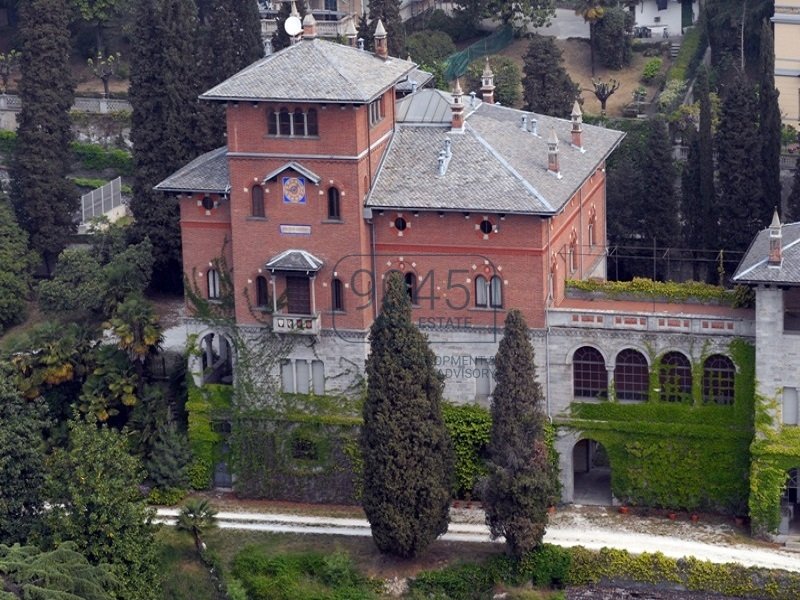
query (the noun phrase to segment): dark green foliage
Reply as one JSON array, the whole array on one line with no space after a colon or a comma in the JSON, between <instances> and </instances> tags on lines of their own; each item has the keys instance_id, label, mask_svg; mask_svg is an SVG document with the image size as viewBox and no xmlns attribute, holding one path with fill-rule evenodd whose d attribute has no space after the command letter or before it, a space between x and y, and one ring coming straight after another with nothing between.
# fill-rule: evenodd
<instances>
[{"instance_id":1,"label":"dark green foliage","mask_svg":"<svg viewBox=\"0 0 800 600\"><path fill-rule=\"evenodd\" d=\"M374 40L373 40L369 21L367 18L366 13L361 15L358 21L357 34L357 39L363 40L364 49L370 51L374 50Z\"/></svg>"},{"instance_id":2,"label":"dark green foliage","mask_svg":"<svg viewBox=\"0 0 800 600\"><path fill-rule=\"evenodd\" d=\"M631 43L631 38L627 33L632 29L633 21L633 15L628 9L618 6L605 9L603 18L594 24L594 40L596 55L602 65L611 69L620 69L629 64L632 56Z\"/></svg>"},{"instance_id":3,"label":"dark green foliage","mask_svg":"<svg viewBox=\"0 0 800 600\"><path fill-rule=\"evenodd\" d=\"M514 60L508 57L500 55L494 55L488 58L494 75L494 101L503 105L513 107L519 104L521 93L521 74L519 68ZM485 65L485 57L470 64L466 74L466 81L461 85L465 92L474 91L480 98L481 78Z\"/></svg>"},{"instance_id":4,"label":"dark green foliage","mask_svg":"<svg viewBox=\"0 0 800 600\"><path fill-rule=\"evenodd\" d=\"M405 26L400 15L400 0L370 0L369 5L370 33L370 38L373 38L378 19L380 19L387 33L388 52L390 56L405 58L404 52L406 47L405 30Z\"/></svg>"},{"instance_id":5,"label":"dark green foliage","mask_svg":"<svg viewBox=\"0 0 800 600\"><path fill-rule=\"evenodd\" d=\"M525 102L525 109L542 114L565 118L570 114L575 100L579 93L578 86L572 81L564 68L561 50L556 46L553 38L532 34L524 61L523 93Z\"/></svg>"},{"instance_id":6,"label":"dark green foliage","mask_svg":"<svg viewBox=\"0 0 800 600\"><path fill-rule=\"evenodd\" d=\"M49 270L74 229L73 216L78 207L78 197L71 183L65 178L69 165L69 143L72 137L69 111L73 102L73 89L68 62L70 50L69 25L69 13L66 0L29 0L20 7L21 76L19 87L22 108L17 118L18 125L16 151L13 162L12 191L11 197L20 225L29 232L31 247L41 253Z\"/></svg>"},{"instance_id":7,"label":"dark green foliage","mask_svg":"<svg viewBox=\"0 0 800 600\"><path fill-rule=\"evenodd\" d=\"M149 600L158 598L160 583L151 511L147 507L138 488L144 474L139 461L128 453L124 436L105 427L99 429L94 424L78 421L71 424L69 448L54 450L47 479L48 498L52 507L43 518L45 535L53 544L68 540L74 541L79 549L93 564L106 563L111 565L122 586L120 597L125 600Z\"/></svg>"},{"instance_id":8,"label":"dark green foliage","mask_svg":"<svg viewBox=\"0 0 800 600\"><path fill-rule=\"evenodd\" d=\"M286 33L284 26L286 18L290 17L292 2L281 2L276 19L276 29L271 38L271 46L274 53L289 46L291 42L290 36ZM297 0L295 3L299 16L301 20L308 10L305 0Z\"/></svg>"},{"instance_id":9,"label":"dark green foliage","mask_svg":"<svg viewBox=\"0 0 800 600\"><path fill-rule=\"evenodd\" d=\"M30 274L36 262L34 254L29 251L27 235L17 224L13 210L6 198L0 198L0 334L5 327L21 322L24 318L26 313L26 301L30 294L31 278Z\"/></svg>"},{"instance_id":10,"label":"dark green foliage","mask_svg":"<svg viewBox=\"0 0 800 600\"><path fill-rule=\"evenodd\" d=\"M378 597L367 580L357 572L350 558L346 554L337 553L326 555L311 552L290 554L270 555L260 548L251 546L243 549L234 557L232 572L235 578L241 581L249 599L254 600L294 600L302 598L313 598L321 600L349 599L354 600L372 600Z\"/></svg>"},{"instance_id":11,"label":"dark green foliage","mask_svg":"<svg viewBox=\"0 0 800 600\"><path fill-rule=\"evenodd\" d=\"M5 543L25 543L43 506L44 460L44 443L43 439L44 417L44 407L41 400L24 400L10 381L4 377L0 381L0 539Z\"/></svg>"},{"instance_id":12,"label":"dark green foliage","mask_svg":"<svg viewBox=\"0 0 800 600\"><path fill-rule=\"evenodd\" d=\"M263 50L260 37L260 22L257 3L238 0L219 0L214 6L201 28L201 37L203 41L200 47L203 66L200 72L203 89L209 89L226 79L263 56ZM218 102L201 102L198 107L197 149L205 151L213 149L225 144L225 104Z\"/></svg>"},{"instance_id":13,"label":"dark green foliage","mask_svg":"<svg viewBox=\"0 0 800 600\"><path fill-rule=\"evenodd\" d=\"M80 168L93 171L102 171L107 169L111 169L115 171L117 175L124 176L133 175L133 164L131 153L126 150L115 148L108 149L96 144L74 141L69 145L73 156L80 164Z\"/></svg>"},{"instance_id":14,"label":"dark green foliage","mask_svg":"<svg viewBox=\"0 0 800 600\"><path fill-rule=\"evenodd\" d=\"M758 111L754 88L745 78L739 77L728 88L722 103L720 123L716 138L718 181L717 187L719 207L721 242L723 249L737 253L745 252L754 234L769 223L773 210L775 199L764 197L761 187L763 167L761 163L761 140L759 136L757 120L754 116ZM735 266L742 254L733 254L731 268Z\"/></svg>"},{"instance_id":15,"label":"dark green foliage","mask_svg":"<svg viewBox=\"0 0 800 600\"><path fill-rule=\"evenodd\" d=\"M541 545L547 521L547 507L557 499L558 483L549 458L549 451L544 434L545 417L542 407L543 397L541 388L536 379L534 355L526 322L519 310L510 310L506 318L504 332L495 361L495 387L492 406L492 425L488 464L489 476L483 498L486 508L486 519L493 537L505 536L507 547L513 556L520 557Z\"/></svg>"},{"instance_id":16,"label":"dark green foliage","mask_svg":"<svg viewBox=\"0 0 800 600\"><path fill-rule=\"evenodd\" d=\"M182 286L181 249L178 203L174 196L153 192L152 187L196 156L195 135L197 97L199 90L196 53L197 12L193 0L143 0L135 5L131 52L131 75L129 97L133 108L131 134L136 172L130 206L135 218L132 236L136 242L149 236L154 248L153 286L162 290L180 290Z\"/></svg>"},{"instance_id":17,"label":"dark green foliage","mask_svg":"<svg viewBox=\"0 0 800 600\"><path fill-rule=\"evenodd\" d=\"M714 224L718 222L714 172L714 142L712 130L712 112L709 87L708 72L704 67L698 72L697 85L700 107L698 140L699 164L699 191L698 202L694 209L698 214L698 225L693 234L691 248L713 249L716 236Z\"/></svg>"},{"instance_id":18,"label":"dark green foliage","mask_svg":"<svg viewBox=\"0 0 800 600\"><path fill-rule=\"evenodd\" d=\"M408 37L406 43L406 48L407 54L416 63L422 65L432 65L443 60L456 51L453 41L448 34L442 31L423 31L412 34Z\"/></svg>"},{"instance_id":19,"label":"dark green foliage","mask_svg":"<svg viewBox=\"0 0 800 600\"><path fill-rule=\"evenodd\" d=\"M800 160L797 160L795 165L793 181L791 190L786 202L786 207L782 217L783 222L795 222L800 221Z\"/></svg>"},{"instance_id":20,"label":"dark green foliage","mask_svg":"<svg viewBox=\"0 0 800 600\"><path fill-rule=\"evenodd\" d=\"M52 551L44 552L33 546L15 546L0 545L0 588L11 591L0 591L0 596L5 599L46 600L116 600L119 584L108 565L91 565L73 542L64 542Z\"/></svg>"},{"instance_id":21,"label":"dark green foliage","mask_svg":"<svg viewBox=\"0 0 800 600\"><path fill-rule=\"evenodd\" d=\"M774 206L779 206L781 198L780 166L781 132L781 117L778 102L778 93L774 83L774 45L771 24L766 20L762 23L760 56L759 121L759 131L761 140L762 185L761 190L766 204L770 203Z\"/></svg>"},{"instance_id":22,"label":"dark green foliage","mask_svg":"<svg viewBox=\"0 0 800 600\"><path fill-rule=\"evenodd\" d=\"M452 466L452 454L441 412L442 377L435 367L434 355L428 346L426 338L411 321L411 304L401 275L396 273L388 278L381 310L370 330L370 353L366 365L368 384L361 441L364 470L363 507L372 528L373 539L380 551L404 557L414 556L447 530Z\"/></svg>"},{"instance_id":23,"label":"dark green foliage","mask_svg":"<svg viewBox=\"0 0 800 600\"><path fill-rule=\"evenodd\" d=\"M641 169L642 197L644 201L639 210L636 232L642 241L650 243L654 240L664 246L672 245L679 234L677 199L675 195L675 182L676 172L673 162L672 149L666 124L660 117L648 120L645 151L641 157Z\"/></svg>"},{"instance_id":24,"label":"dark green foliage","mask_svg":"<svg viewBox=\"0 0 800 600\"><path fill-rule=\"evenodd\" d=\"M162 427L155 438L151 452L145 463L149 481L150 479L157 488L187 488L189 484L188 467L192 457L185 434L178 432L174 425Z\"/></svg>"},{"instance_id":25,"label":"dark green foliage","mask_svg":"<svg viewBox=\"0 0 800 600\"><path fill-rule=\"evenodd\" d=\"M554 0L521 0L517 2L509 2L505 0L467 0L480 2L483 6L483 16L507 24L512 24L517 27L524 23L529 24L534 27L541 27L546 25L554 15L555 4Z\"/></svg>"}]
</instances>

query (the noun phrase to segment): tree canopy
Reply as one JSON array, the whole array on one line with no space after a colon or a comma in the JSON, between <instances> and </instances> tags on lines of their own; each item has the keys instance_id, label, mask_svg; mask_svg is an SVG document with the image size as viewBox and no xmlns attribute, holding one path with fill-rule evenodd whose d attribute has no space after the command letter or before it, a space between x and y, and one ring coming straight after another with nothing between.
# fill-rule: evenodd
<instances>
[{"instance_id":1,"label":"tree canopy","mask_svg":"<svg viewBox=\"0 0 800 600\"><path fill-rule=\"evenodd\" d=\"M533 34L530 38L528 49L524 58L524 67L523 92L526 110L551 116L566 118L570 114L575 100L579 93L578 86L570 78L563 65L562 51L555 45L554 38Z\"/></svg>"},{"instance_id":2,"label":"tree canopy","mask_svg":"<svg viewBox=\"0 0 800 600\"><path fill-rule=\"evenodd\" d=\"M404 557L416 555L447 530L453 455L441 413L442 378L435 368L435 358L424 336L411 321L411 304L402 275L395 273L388 278L381 310L370 330L370 353L366 362L367 396L363 410L364 422L361 432L361 448L364 464L363 506L372 529L373 540L380 551Z\"/></svg>"}]
</instances>

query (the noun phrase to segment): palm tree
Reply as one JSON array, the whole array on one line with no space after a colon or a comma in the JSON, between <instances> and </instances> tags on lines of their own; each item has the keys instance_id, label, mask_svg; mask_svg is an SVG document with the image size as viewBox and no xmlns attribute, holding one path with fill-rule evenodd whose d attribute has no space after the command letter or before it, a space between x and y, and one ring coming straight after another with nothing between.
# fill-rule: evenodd
<instances>
[{"instance_id":1,"label":"palm tree","mask_svg":"<svg viewBox=\"0 0 800 600\"><path fill-rule=\"evenodd\" d=\"M595 76L595 26L598 21L602 19L605 11L603 5L603 0L579 0L575 9L575 14L583 17L585 22L588 22L590 27L590 49L591 75Z\"/></svg>"},{"instance_id":2,"label":"palm tree","mask_svg":"<svg viewBox=\"0 0 800 600\"><path fill-rule=\"evenodd\" d=\"M217 526L216 519L217 512L206 499L190 499L182 508L177 518L176 527L179 531L186 531L192 534L198 554L202 554L206 547L201 536L211 529Z\"/></svg>"}]
</instances>

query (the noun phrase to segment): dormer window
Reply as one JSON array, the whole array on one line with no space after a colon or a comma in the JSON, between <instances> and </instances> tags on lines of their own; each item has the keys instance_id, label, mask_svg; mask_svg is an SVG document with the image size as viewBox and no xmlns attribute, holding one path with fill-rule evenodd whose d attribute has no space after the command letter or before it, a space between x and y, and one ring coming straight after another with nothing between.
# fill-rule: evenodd
<instances>
[{"instance_id":1,"label":"dormer window","mask_svg":"<svg viewBox=\"0 0 800 600\"><path fill-rule=\"evenodd\" d=\"M315 108L304 109L299 107L296 108L282 107L276 111L275 109L270 109L267 114L268 124L268 135L280 137L307 137L318 136L318 116Z\"/></svg>"}]
</instances>

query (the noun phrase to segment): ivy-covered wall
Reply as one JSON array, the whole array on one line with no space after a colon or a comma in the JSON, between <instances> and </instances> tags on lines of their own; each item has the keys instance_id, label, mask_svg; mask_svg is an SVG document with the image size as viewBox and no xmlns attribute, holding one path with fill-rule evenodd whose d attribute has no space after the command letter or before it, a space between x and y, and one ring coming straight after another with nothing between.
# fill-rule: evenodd
<instances>
[{"instance_id":1,"label":"ivy-covered wall","mask_svg":"<svg viewBox=\"0 0 800 600\"><path fill-rule=\"evenodd\" d=\"M755 423L756 435L751 447L752 462L751 463L749 508L751 520L751 529L754 535L763 536L777 533L781 517L781 496L787 480L789 469L800 468L800 427L776 425L771 415L776 414L777 401L757 395L755 409Z\"/></svg>"},{"instance_id":2,"label":"ivy-covered wall","mask_svg":"<svg viewBox=\"0 0 800 600\"><path fill-rule=\"evenodd\" d=\"M615 497L628 504L681 509L704 509L744 515L748 506L750 462L750 446L753 438L754 348L746 341L736 340L730 344L729 353L737 368L734 405L730 406L703 404L700 377L694 377L695 384L691 395L682 402L663 402L659 399L657 370L660 361L654 361L650 398L646 403L624 404L613 400L600 403L576 403L571 406L571 418L561 420L559 426L581 431L581 437L595 440L603 444L608 454L611 467L611 487Z\"/></svg>"},{"instance_id":3,"label":"ivy-covered wall","mask_svg":"<svg viewBox=\"0 0 800 600\"><path fill-rule=\"evenodd\" d=\"M190 482L193 489L210 489L215 465L222 457L222 444L224 437L215 423L223 423L229 419L233 395L233 386L218 384L206 384L201 387L195 385L191 376L187 376L188 399L186 405L188 416L188 437L193 456L189 469Z\"/></svg>"}]
</instances>

